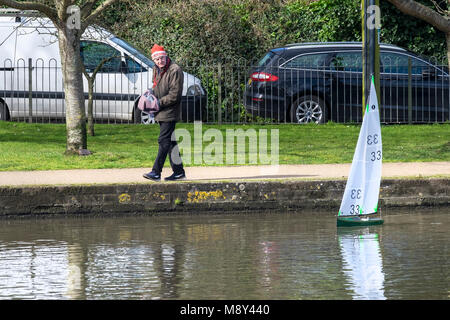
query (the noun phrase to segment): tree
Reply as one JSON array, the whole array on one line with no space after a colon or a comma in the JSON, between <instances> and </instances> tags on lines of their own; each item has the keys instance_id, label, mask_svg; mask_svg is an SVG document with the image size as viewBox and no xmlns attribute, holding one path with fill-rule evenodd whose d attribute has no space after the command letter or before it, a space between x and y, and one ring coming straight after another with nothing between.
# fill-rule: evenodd
<instances>
[{"instance_id":1,"label":"tree","mask_svg":"<svg viewBox=\"0 0 450 320\"><path fill-rule=\"evenodd\" d=\"M413 0L387 0L400 10L402 12L408 15L418 18L427 22L435 27L439 30L445 33L446 37L447 49L447 54L449 69L450 67L450 0L430 0L434 6L435 10L418 2Z\"/></svg>"},{"instance_id":2,"label":"tree","mask_svg":"<svg viewBox=\"0 0 450 320\"><path fill-rule=\"evenodd\" d=\"M86 120L83 84L83 66L80 54L80 38L88 26L93 23L98 16L114 3L122 0L87 0L83 1L69 0L26 1L6 0L0 0L0 5L4 5L21 10L37 10L51 20L54 24L57 30L65 96L67 140L66 149L66 154L86 154L87 145Z\"/></svg>"},{"instance_id":3,"label":"tree","mask_svg":"<svg viewBox=\"0 0 450 320\"><path fill-rule=\"evenodd\" d=\"M115 56L110 56L112 57L104 58L97 66L93 71L91 76L84 66L83 67L83 73L86 78L88 82L88 120L87 122L88 126L87 130L89 134L89 135L93 136L95 135L93 115L93 105L94 85L96 76L106 62L113 59L120 58L120 55L119 57Z\"/></svg>"}]
</instances>

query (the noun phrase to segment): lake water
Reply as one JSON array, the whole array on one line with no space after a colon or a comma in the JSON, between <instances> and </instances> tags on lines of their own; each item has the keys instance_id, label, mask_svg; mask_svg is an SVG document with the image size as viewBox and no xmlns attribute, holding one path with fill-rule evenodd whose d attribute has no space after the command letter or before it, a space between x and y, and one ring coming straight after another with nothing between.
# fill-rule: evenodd
<instances>
[{"instance_id":1,"label":"lake water","mask_svg":"<svg viewBox=\"0 0 450 320\"><path fill-rule=\"evenodd\" d=\"M284 213L248 213L220 215L93 217L6 219L0 221L0 299L250 299L450 299L449 269L450 208L436 209L410 212L393 210L384 216L385 225L362 228L337 228L334 214L318 212Z\"/></svg>"}]
</instances>

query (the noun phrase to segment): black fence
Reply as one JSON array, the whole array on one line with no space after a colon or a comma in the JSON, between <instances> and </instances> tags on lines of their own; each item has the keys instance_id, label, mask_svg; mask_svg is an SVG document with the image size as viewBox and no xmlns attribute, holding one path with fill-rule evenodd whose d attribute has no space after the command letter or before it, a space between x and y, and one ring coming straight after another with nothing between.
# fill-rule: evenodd
<instances>
[{"instance_id":1,"label":"black fence","mask_svg":"<svg viewBox=\"0 0 450 320\"><path fill-rule=\"evenodd\" d=\"M343 57L325 65L321 63L320 56L310 61L287 61L271 67L251 66L244 62L210 65L180 63L185 73L185 83L180 114L182 121L190 122L198 120L208 123L248 123L252 122L275 123L298 123L335 121L344 123L361 121L363 113L362 80L361 62L356 59ZM441 123L449 120L450 104L450 91L448 66L440 64L423 63L418 65L414 60L398 61L386 59L381 64L379 99L381 122L386 123ZM39 122L65 121L65 106L61 67L54 58L48 61L38 59L33 61L20 59L14 62L9 59L0 62L0 120ZM152 117L136 109L136 100L151 84L151 69L141 68L132 70L128 68L119 70L105 69L97 74L94 85L93 114L96 122L117 123L152 123ZM86 80L84 87L87 107L88 92Z\"/></svg>"}]
</instances>

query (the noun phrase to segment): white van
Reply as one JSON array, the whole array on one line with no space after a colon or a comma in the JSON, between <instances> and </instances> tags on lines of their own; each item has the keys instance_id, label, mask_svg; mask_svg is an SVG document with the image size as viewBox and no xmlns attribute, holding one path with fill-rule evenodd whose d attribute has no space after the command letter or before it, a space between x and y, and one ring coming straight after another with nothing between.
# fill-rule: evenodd
<instances>
[{"instance_id":1,"label":"white van","mask_svg":"<svg viewBox=\"0 0 450 320\"><path fill-rule=\"evenodd\" d=\"M64 94L61 67L61 62L55 28L51 20L28 13L7 9L8 13L0 12L0 120L37 118L48 119L65 118ZM148 114L137 109L137 99L147 88L151 87L153 61L125 41L105 30L97 27L89 27L83 35L81 42L81 56L87 71L92 75L93 71L104 58L115 57L106 62L96 76L94 91L94 118L117 122L152 123L152 119ZM184 71L184 83L181 113L181 120L186 121L201 120L202 110L206 108L206 94L199 79ZM88 87L86 79L83 75L87 111Z\"/></svg>"}]
</instances>

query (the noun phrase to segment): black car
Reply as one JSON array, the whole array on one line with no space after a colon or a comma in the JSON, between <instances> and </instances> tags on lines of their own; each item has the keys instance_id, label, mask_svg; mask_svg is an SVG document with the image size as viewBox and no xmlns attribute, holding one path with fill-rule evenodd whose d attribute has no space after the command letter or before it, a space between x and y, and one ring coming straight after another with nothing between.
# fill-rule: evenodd
<instances>
[{"instance_id":1,"label":"black car","mask_svg":"<svg viewBox=\"0 0 450 320\"><path fill-rule=\"evenodd\" d=\"M270 50L251 71L244 95L244 103L249 114L256 116L297 123L323 123L328 121L343 122L360 122L362 118L362 45L357 42L341 42L339 43L308 43L288 45ZM442 122L449 120L450 98L448 67L435 65L429 60L392 45L380 44L380 51L380 120L385 123L396 123L409 122L413 123Z\"/></svg>"}]
</instances>

